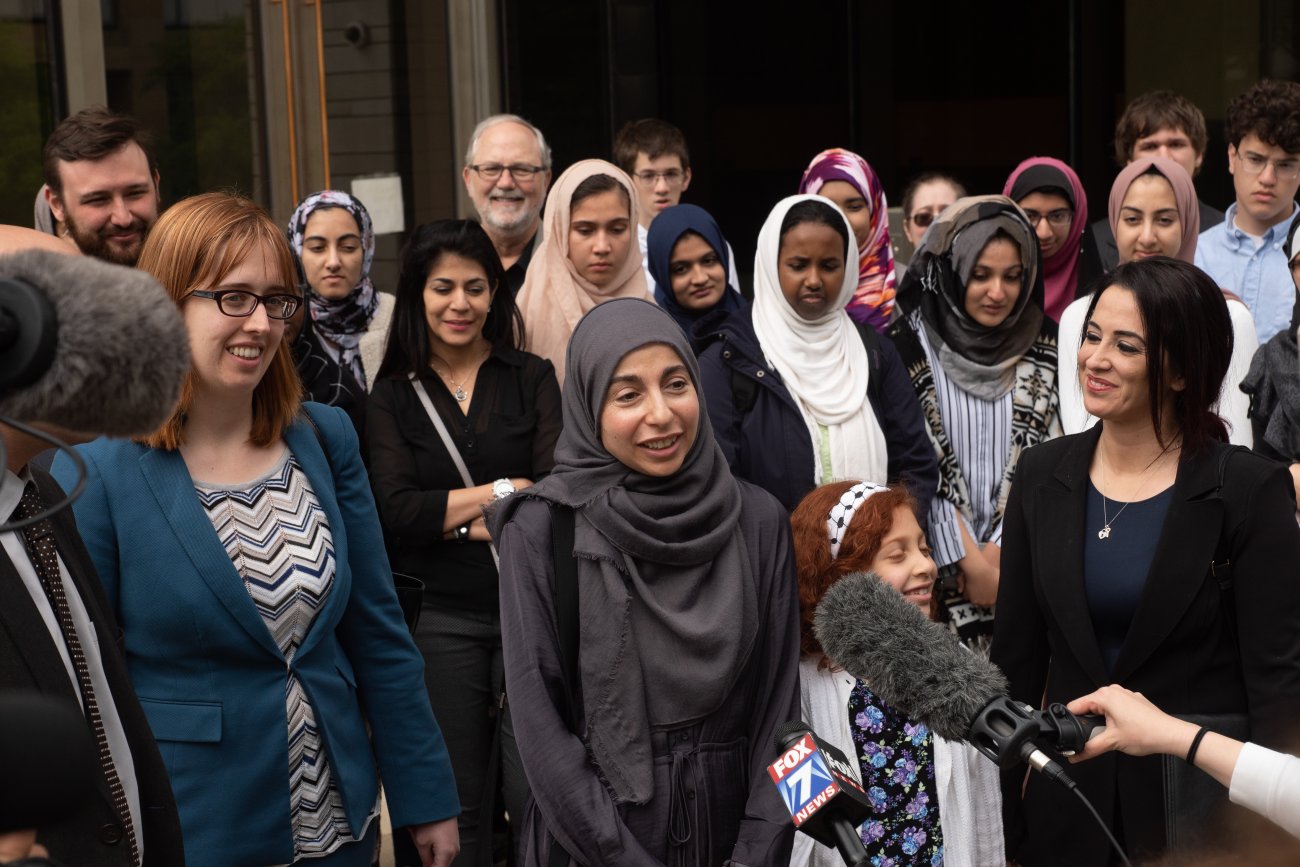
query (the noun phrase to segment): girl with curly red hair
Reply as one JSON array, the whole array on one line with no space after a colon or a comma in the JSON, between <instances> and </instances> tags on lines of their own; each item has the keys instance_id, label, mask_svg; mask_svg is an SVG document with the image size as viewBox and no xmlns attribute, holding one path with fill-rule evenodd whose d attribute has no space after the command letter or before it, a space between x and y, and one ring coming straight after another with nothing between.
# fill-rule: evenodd
<instances>
[{"instance_id":1,"label":"girl with curly red hair","mask_svg":"<svg viewBox=\"0 0 1300 867\"><path fill-rule=\"evenodd\" d=\"M873 863L971 865L1005 863L996 768L963 743L946 741L882 701L866 682L839 668L824 652L811 627L815 611L826 591L845 575L870 571L930 615L937 569L915 512L916 503L904 488L886 488L868 482L841 481L821 486L806 496L791 516L800 600L801 652L800 676L802 716L818 734L857 761L864 787L876 813L858 829ZM837 854L804 835L796 836L791 867L828 867L841 863Z\"/></svg>"}]
</instances>

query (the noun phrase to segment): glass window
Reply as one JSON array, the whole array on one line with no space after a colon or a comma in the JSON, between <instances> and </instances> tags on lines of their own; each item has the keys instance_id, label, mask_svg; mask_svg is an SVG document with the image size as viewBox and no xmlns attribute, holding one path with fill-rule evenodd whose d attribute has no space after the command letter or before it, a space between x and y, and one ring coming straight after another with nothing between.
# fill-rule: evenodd
<instances>
[{"instance_id":1,"label":"glass window","mask_svg":"<svg viewBox=\"0 0 1300 867\"><path fill-rule=\"evenodd\" d=\"M61 113L58 103L57 53L59 49L57 30L53 25L49 7L51 0L0 0L0 82L0 118L4 119L5 132L0 137L0 177L5 179L8 191L0 200L0 223L27 226L32 226L34 199L43 182L41 156L45 138Z\"/></svg>"}]
</instances>

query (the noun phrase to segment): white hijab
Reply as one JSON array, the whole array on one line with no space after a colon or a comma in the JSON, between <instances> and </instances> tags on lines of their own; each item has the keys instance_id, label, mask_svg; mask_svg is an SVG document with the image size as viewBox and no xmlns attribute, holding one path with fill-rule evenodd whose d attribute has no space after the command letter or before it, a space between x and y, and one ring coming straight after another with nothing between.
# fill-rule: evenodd
<instances>
[{"instance_id":1,"label":"white hijab","mask_svg":"<svg viewBox=\"0 0 1300 867\"><path fill-rule=\"evenodd\" d=\"M778 266L781 225L788 211L799 202L816 201L827 205L843 222L849 240L845 263L857 263L858 255L852 227L834 203L818 195L795 195L778 202L764 224L758 238L754 275L753 322L758 341L770 365L776 370L799 407L811 437L817 484L823 479L820 426L828 427L833 480L856 479L887 484L887 445L867 395L869 373L867 353L861 336L845 310L857 287L856 269L845 268L839 291L827 312L817 320L804 320L785 299L778 276Z\"/></svg>"}]
</instances>

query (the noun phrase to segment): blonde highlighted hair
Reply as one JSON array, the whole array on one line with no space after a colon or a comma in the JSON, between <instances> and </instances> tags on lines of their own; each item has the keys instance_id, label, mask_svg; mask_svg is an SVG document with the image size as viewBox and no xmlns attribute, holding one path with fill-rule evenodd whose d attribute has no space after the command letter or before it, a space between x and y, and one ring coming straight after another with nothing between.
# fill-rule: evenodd
<instances>
[{"instance_id":1,"label":"blonde highlighted hair","mask_svg":"<svg viewBox=\"0 0 1300 867\"><path fill-rule=\"evenodd\" d=\"M281 284L290 292L297 292L293 256L285 238L266 212L251 200L230 193L214 192L190 197L170 206L151 229L136 266L160 282L180 308L191 291L216 286L260 244L270 251L270 262ZM268 445L280 438L300 412L302 387L288 347L280 345L253 395L253 420L249 441L258 446ZM179 401L171 416L158 430L136 441L153 448L175 450L184 443L184 420L194 398L193 370L184 379Z\"/></svg>"}]
</instances>

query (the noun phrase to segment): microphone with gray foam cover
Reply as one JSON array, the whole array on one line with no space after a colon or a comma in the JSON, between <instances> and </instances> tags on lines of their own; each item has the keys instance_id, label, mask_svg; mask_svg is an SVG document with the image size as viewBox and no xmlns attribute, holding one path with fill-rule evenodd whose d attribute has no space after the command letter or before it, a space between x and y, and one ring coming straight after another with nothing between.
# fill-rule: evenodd
<instances>
[{"instance_id":1,"label":"microphone with gray foam cover","mask_svg":"<svg viewBox=\"0 0 1300 867\"><path fill-rule=\"evenodd\" d=\"M1008 693L1008 684L1002 672L985 658L964 649L945 627L928 619L922 611L872 573L859 573L843 577L826 592L815 614L814 631L828 657L851 674L867 682L884 701L925 724L937 734L949 740L965 740L970 724L991 700Z\"/></svg>"},{"instance_id":2,"label":"microphone with gray foam cover","mask_svg":"<svg viewBox=\"0 0 1300 867\"><path fill-rule=\"evenodd\" d=\"M12 340L34 345L22 377L0 353L0 415L23 422L48 424L84 434L131 436L152 432L171 415L190 362L188 336L177 306L159 283L143 271L91 258L32 249L0 257L0 312Z\"/></svg>"}]
</instances>

